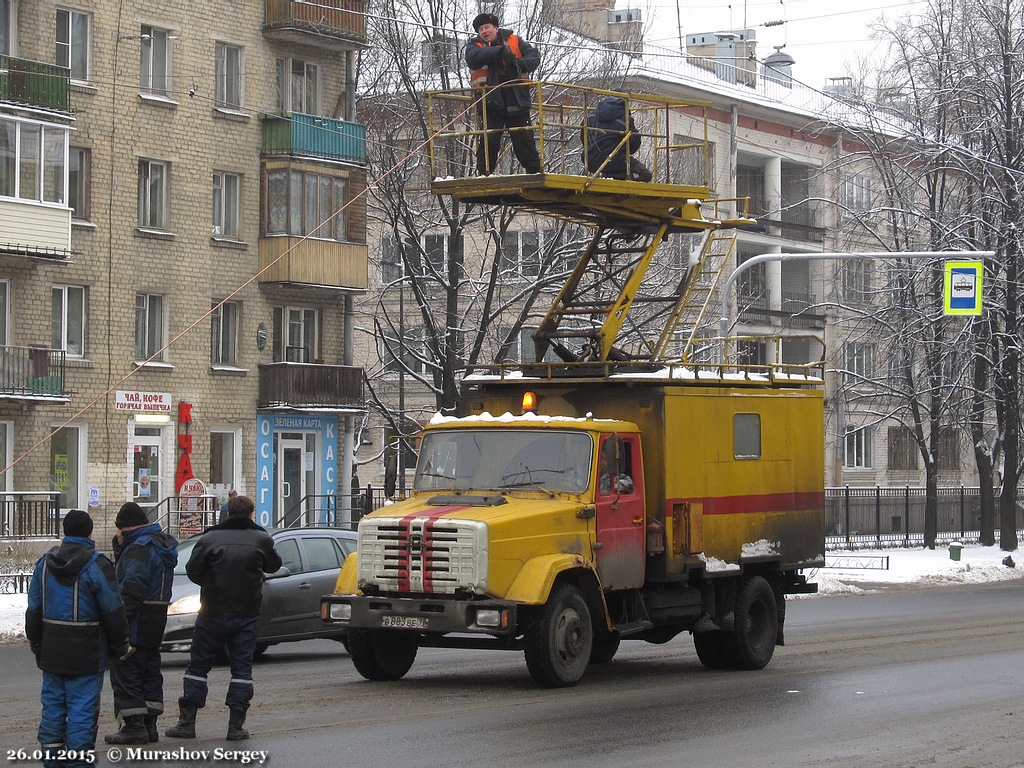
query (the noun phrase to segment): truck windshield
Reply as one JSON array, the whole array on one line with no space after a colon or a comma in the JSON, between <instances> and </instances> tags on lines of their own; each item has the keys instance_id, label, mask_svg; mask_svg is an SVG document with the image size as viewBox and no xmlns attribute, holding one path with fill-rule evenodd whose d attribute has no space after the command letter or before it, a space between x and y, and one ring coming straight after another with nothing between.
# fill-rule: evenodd
<instances>
[{"instance_id":1,"label":"truck windshield","mask_svg":"<svg viewBox=\"0 0 1024 768\"><path fill-rule=\"evenodd\" d=\"M428 433L423 439L414 481L414 490L504 490L538 488L548 491L578 493L586 489L590 480L594 441L588 433L567 431L504 429L500 430L472 429L459 430L447 429Z\"/></svg>"}]
</instances>

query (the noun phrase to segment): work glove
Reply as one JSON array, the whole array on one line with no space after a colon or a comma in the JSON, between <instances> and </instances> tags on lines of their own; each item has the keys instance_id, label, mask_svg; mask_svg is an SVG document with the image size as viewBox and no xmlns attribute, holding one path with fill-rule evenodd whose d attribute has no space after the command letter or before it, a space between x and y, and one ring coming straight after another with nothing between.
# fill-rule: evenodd
<instances>
[{"instance_id":1,"label":"work glove","mask_svg":"<svg viewBox=\"0 0 1024 768\"><path fill-rule=\"evenodd\" d=\"M41 653L41 644L37 642L30 643L30 648L34 656L38 666L40 661Z\"/></svg>"},{"instance_id":2,"label":"work glove","mask_svg":"<svg viewBox=\"0 0 1024 768\"><path fill-rule=\"evenodd\" d=\"M129 643L116 650L115 653L120 661L126 661L131 655L135 653L136 649L134 646Z\"/></svg>"}]
</instances>

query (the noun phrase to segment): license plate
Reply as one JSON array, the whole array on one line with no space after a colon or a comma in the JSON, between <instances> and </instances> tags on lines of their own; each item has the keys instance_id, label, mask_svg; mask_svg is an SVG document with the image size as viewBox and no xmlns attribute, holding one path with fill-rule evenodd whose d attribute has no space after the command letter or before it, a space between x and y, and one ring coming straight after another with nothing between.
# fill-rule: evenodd
<instances>
[{"instance_id":1,"label":"license plate","mask_svg":"<svg viewBox=\"0 0 1024 768\"><path fill-rule=\"evenodd\" d=\"M422 630L428 629L428 619L419 617L388 615L381 616L381 626L387 627Z\"/></svg>"}]
</instances>

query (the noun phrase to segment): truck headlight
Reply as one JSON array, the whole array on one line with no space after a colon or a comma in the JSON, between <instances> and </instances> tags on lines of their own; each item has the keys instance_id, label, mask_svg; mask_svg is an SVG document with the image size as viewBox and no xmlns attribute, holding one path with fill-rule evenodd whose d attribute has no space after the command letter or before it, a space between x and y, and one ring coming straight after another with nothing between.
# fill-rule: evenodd
<instances>
[{"instance_id":1,"label":"truck headlight","mask_svg":"<svg viewBox=\"0 0 1024 768\"><path fill-rule=\"evenodd\" d=\"M343 621L347 622L351 620L352 612L352 605L348 603L329 603L329 619L336 621Z\"/></svg>"},{"instance_id":2,"label":"truck headlight","mask_svg":"<svg viewBox=\"0 0 1024 768\"><path fill-rule=\"evenodd\" d=\"M172 602L168 607L167 615L181 615L198 613L200 606L200 594L194 594Z\"/></svg>"},{"instance_id":3,"label":"truck headlight","mask_svg":"<svg viewBox=\"0 0 1024 768\"><path fill-rule=\"evenodd\" d=\"M485 627L497 628L503 625L502 618L503 611L496 609L480 609L476 611L476 623L478 626ZM504 623L507 624L507 618Z\"/></svg>"}]
</instances>

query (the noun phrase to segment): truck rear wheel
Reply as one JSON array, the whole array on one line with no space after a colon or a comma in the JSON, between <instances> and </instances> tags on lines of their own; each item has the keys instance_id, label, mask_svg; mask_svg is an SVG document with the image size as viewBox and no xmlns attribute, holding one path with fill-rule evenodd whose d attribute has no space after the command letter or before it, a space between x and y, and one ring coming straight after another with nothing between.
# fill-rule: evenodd
<instances>
[{"instance_id":1,"label":"truck rear wheel","mask_svg":"<svg viewBox=\"0 0 1024 768\"><path fill-rule=\"evenodd\" d=\"M529 673L540 686L553 688L573 686L580 680L589 662L593 645L594 632L589 611L583 598L575 587L566 585L556 589L539 612L527 626L525 634L525 657Z\"/></svg>"},{"instance_id":2,"label":"truck rear wheel","mask_svg":"<svg viewBox=\"0 0 1024 768\"><path fill-rule=\"evenodd\" d=\"M728 633L721 631L694 632L693 639L695 648L698 658L706 668L715 670L728 668L730 664L730 656L728 645L731 639Z\"/></svg>"},{"instance_id":3,"label":"truck rear wheel","mask_svg":"<svg viewBox=\"0 0 1024 768\"><path fill-rule=\"evenodd\" d=\"M765 667L772 657L776 643L778 628L778 612L774 592L767 580L759 576L746 578L739 586L735 609L735 625L728 646L731 656L730 667L743 670L756 670Z\"/></svg>"},{"instance_id":4,"label":"truck rear wheel","mask_svg":"<svg viewBox=\"0 0 1024 768\"><path fill-rule=\"evenodd\" d=\"M351 658L356 669L364 678L374 681L391 681L400 679L411 669L417 653L418 646L415 634L396 630L374 629L350 629L348 636L348 646Z\"/></svg>"}]
</instances>

